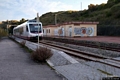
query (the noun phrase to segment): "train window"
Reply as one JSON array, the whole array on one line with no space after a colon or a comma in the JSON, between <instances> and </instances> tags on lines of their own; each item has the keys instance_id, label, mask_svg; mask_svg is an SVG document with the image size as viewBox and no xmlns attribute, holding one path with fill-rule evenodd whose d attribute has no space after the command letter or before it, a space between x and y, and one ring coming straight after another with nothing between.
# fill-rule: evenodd
<instances>
[{"instance_id":1,"label":"train window","mask_svg":"<svg viewBox=\"0 0 120 80\"><path fill-rule=\"evenodd\" d=\"M26 30L28 33L28 26L26 24Z\"/></svg>"},{"instance_id":2,"label":"train window","mask_svg":"<svg viewBox=\"0 0 120 80\"><path fill-rule=\"evenodd\" d=\"M22 34L23 34L23 27L19 28L19 33Z\"/></svg>"},{"instance_id":3,"label":"train window","mask_svg":"<svg viewBox=\"0 0 120 80\"><path fill-rule=\"evenodd\" d=\"M35 33L38 32L38 28L40 33L42 31L41 28L41 24L37 25L39 24L29 24L30 30L31 33Z\"/></svg>"}]
</instances>

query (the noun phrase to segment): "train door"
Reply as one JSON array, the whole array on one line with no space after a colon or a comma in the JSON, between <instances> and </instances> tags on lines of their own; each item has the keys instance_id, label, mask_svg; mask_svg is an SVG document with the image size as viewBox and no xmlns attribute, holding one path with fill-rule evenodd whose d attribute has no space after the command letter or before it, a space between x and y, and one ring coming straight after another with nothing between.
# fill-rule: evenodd
<instances>
[{"instance_id":1,"label":"train door","mask_svg":"<svg viewBox=\"0 0 120 80\"><path fill-rule=\"evenodd\" d=\"M72 27L70 25L69 30L69 37L72 37Z\"/></svg>"},{"instance_id":2,"label":"train door","mask_svg":"<svg viewBox=\"0 0 120 80\"><path fill-rule=\"evenodd\" d=\"M23 32L21 36L25 37L24 38L28 37L29 33L28 26L27 24L20 27L23 28Z\"/></svg>"}]
</instances>

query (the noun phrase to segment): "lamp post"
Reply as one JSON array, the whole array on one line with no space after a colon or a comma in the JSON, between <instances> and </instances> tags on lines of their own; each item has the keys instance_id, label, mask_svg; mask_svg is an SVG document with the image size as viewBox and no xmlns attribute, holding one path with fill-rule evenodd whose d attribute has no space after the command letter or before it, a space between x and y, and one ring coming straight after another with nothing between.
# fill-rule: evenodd
<instances>
[{"instance_id":1,"label":"lamp post","mask_svg":"<svg viewBox=\"0 0 120 80\"><path fill-rule=\"evenodd\" d=\"M63 13L64 13L64 11L62 12L56 13L55 16L55 25L57 25L57 15ZM65 12L66 12L66 11L65 10Z\"/></svg>"},{"instance_id":2,"label":"lamp post","mask_svg":"<svg viewBox=\"0 0 120 80\"><path fill-rule=\"evenodd\" d=\"M39 48L39 26L40 28L39 23L39 13L37 13L37 17L38 29L38 50Z\"/></svg>"},{"instance_id":3,"label":"lamp post","mask_svg":"<svg viewBox=\"0 0 120 80\"><path fill-rule=\"evenodd\" d=\"M81 3L81 12L82 10L82 1Z\"/></svg>"},{"instance_id":4,"label":"lamp post","mask_svg":"<svg viewBox=\"0 0 120 80\"><path fill-rule=\"evenodd\" d=\"M57 14L55 14L55 25L57 25Z\"/></svg>"},{"instance_id":5,"label":"lamp post","mask_svg":"<svg viewBox=\"0 0 120 80\"><path fill-rule=\"evenodd\" d=\"M9 25L9 21L8 19L7 30L7 37L8 35L8 31Z\"/></svg>"}]
</instances>

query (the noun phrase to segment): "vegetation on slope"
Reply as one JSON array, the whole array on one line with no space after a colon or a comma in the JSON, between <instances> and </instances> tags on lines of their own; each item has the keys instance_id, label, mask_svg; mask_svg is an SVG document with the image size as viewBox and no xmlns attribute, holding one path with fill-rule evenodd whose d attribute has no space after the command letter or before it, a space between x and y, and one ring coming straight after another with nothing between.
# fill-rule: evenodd
<instances>
[{"instance_id":1,"label":"vegetation on slope","mask_svg":"<svg viewBox=\"0 0 120 80\"><path fill-rule=\"evenodd\" d=\"M120 23L120 0L108 0L107 4L102 3L101 5L96 5L92 4L88 5L88 10L78 11L65 11L55 12L53 13L51 12L44 14L40 17L40 21L44 22L43 23L43 25L55 24L55 14L59 14L57 16L57 22L60 23L70 21L98 21L101 23L98 25L119 25Z\"/></svg>"},{"instance_id":2,"label":"vegetation on slope","mask_svg":"<svg viewBox=\"0 0 120 80\"><path fill-rule=\"evenodd\" d=\"M72 21L97 21L99 22L98 27L98 35L113 36L120 36L120 32L119 34L120 30L120 0L108 0L107 4L101 3L103 4L97 5L92 4L88 5L88 10L78 11L67 11L53 12L55 13L51 12L47 13L42 15L40 18L40 20L43 24L44 25L56 24L55 23L55 16L57 13L57 23L60 23Z\"/></svg>"},{"instance_id":3,"label":"vegetation on slope","mask_svg":"<svg viewBox=\"0 0 120 80\"><path fill-rule=\"evenodd\" d=\"M7 31L1 28L0 29L0 38L6 36L7 36Z\"/></svg>"}]
</instances>

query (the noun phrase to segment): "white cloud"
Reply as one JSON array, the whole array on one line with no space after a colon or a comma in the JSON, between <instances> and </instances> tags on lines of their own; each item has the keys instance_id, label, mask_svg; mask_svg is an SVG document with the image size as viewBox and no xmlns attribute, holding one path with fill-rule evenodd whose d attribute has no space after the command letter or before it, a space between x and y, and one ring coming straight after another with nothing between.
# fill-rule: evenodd
<instances>
[{"instance_id":1,"label":"white cloud","mask_svg":"<svg viewBox=\"0 0 120 80\"><path fill-rule=\"evenodd\" d=\"M72 8L72 6L65 4L59 1L58 2L54 2L46 0L1 0L0 7L0 13L1 11L0 16L0 22L1 20L14 19L19 19L23 18L28 19L35 18L37 12L39 12L40 16L41 15L44 13L51 12L49 11L53 12L67 10L71 8Z\"/></svg>"}]
</instances>

